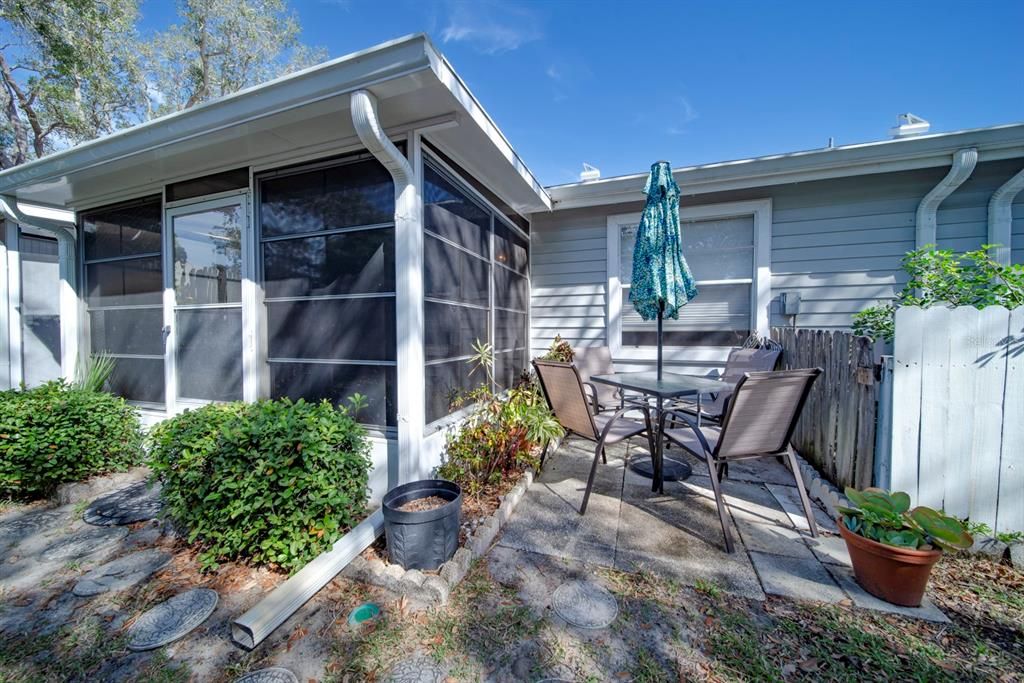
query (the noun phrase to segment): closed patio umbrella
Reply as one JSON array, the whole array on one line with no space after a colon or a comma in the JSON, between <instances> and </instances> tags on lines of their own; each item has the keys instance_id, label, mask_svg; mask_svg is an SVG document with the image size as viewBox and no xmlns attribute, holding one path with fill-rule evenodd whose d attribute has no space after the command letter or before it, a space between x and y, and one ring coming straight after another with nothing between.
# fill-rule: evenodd
<instances>
[{"instance_id":1,"label":"closed patio umbrella","mask_svg":"<svg viewBox=\"0 0 1024 683\"><path fill-rule=\"evenodd\" d=\"M678 319L679 309L696 296L698 292L694 279L682 253L680 244L679 189L672 175L668 161L659 161L653 164L644 191L647 198L636 237L630 294L630 302L641 318L648 321L657 319L657 377L662 379L663 333L663 318Z\"/></svg>"}]
</instances>

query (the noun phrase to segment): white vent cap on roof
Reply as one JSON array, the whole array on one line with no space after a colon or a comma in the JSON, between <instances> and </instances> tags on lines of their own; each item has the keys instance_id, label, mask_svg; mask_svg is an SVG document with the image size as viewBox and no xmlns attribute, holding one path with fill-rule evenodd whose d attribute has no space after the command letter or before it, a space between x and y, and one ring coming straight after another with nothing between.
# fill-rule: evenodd
<instances>
[{"instance_id":1,"label":"white vent cap on roof","mask_svg":"<svg viewBox=\"0 0 1024 683\"><path fill-rule=\"evenodd\" d=\"M601 170L587 163L583 163L583 170L579 176L581 182L591 181L599 179L601 176Z\"/></svg>"},{"instance_id":2,"label":"white vent cap on roof","mask_svg":"<svg viewBox=\"0 0 1024 683\"><path fill-rule=\"evenodd\" d=\"M890 129L890 135L895 139L911 136L920 135L928 132L930 128L930 122L909 112L898 115L898 125Z\"/></svg>"}]
</instances>

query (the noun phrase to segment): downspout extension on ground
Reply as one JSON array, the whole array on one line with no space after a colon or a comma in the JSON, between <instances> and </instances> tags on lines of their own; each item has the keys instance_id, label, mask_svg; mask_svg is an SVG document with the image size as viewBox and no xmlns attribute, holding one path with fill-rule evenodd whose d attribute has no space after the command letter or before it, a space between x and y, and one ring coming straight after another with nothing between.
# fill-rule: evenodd
<instances>
[{"instance_id":1,"label":"downspout extension on ground","mask_svg":"<svg viewBox=\"0 0 1024 683\"><path fill-rule=\"evenodd\" d=\"M915 223L916 227L915 244L917 249L921 249L928 245L935 245L937 241L937 211L942 202L970 177L974 170L978 160L978 153L976 148L963 148L954 153L951 167L947 174L922 200L917 209Z\"/></svg>"},{"instance_id":2,"label":"downspout extension on ground","mask_svg":"<svg viewBox=\"0 0 1024 683\"><path fill-rule=\"evenodd\" d=\"M987 243L995 246L992 250L992 259L1005 266L1010 265L1011 258L1012 224L1012 205L1016 197L1024 188L1024 169L1022 169L994 192L988 206L988 220Z\"/></svg>"},{"instance_id":3,"label":"downspout extension on ground","mask_svg":"<svg viewBox=\"0 0 1024 683\"><path fill-rule=\"evenodd\" d=\"M273 591L259 603L232 623L232 638L246 649L253 649L301 607L383 533L383 513L380 508L335 543L332 549L320 555ZM354 126L363 144L391 173L395 187L395 211L396 241L408 237L410 233L420 234L418 213L419 203L415 171L409 162L384 133L377 115L376 98L365 89L351 94L351 114ZM407 470L402 461L418 457L418 445L422 437L422 420L417 414L404 416L399 414L400 459L395 482L389 470L389 484L393 486L403 482ZM404 296L417 296L416 292L403 292L400 287L397 293L400 303ZM396 244L396 258L404 248ZM419 336L413 335L415 344L420 343ZM422 361L417 367L422 371ZM406 274L401 267L398 272ZM419 305L410 308L419 310Z\"/></svg>"},{"instance_id":4,"label":"downspout extension on ground","mask_svg":"<svg viewBox=\"0 0 1024 683\"><path fill-rule=\"evenodd\" d=\"M69 379L75 376L78 359L78 338L79 306L76 282L76 226L73 220L69 222L25 213L19 208L16 198L9 196L0 196L0 213L13 222L54 235L58 243L59 276L61 283L59 295L59 308L61 343L61 370L64 377Z\"/></svg>"}]
</instances>

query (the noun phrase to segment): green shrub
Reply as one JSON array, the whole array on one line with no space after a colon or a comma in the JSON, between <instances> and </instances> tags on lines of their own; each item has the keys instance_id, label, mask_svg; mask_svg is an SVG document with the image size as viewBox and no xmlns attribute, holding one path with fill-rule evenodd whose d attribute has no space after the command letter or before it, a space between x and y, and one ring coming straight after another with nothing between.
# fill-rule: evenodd
<instances>
[{"instance_id":1,"label":"green shrub","mask_svg":"<svg viewBox=\"0 0 1024 683\"><path fill-rule=\"evenodd\" d=\"M365 432L345 408L337 408L327 402L313 403L285 399L213 405L187 411L156 426L150 433L150 465L156 478L162 479L164 500L171 518L188 532L188 542L199 542L204 548L200 558L206 568L215 567L219 559L238 559L295 571L325 550L365 516L368 495L369 445Z\"/></svg>"},{"instance_id":2,"label":"green shrub","mask_svg":"<svg viewBox=\"0 0 1024 683\"><path fill-rule=\"evenodd\" d=\"M902 306L917 306L923 308L939 305L984 307L998 304L1009 309L1024 305L1024 264L1003 265L993 260L989 254L992 245L984 245L981 249L958 254L951 250L937 250L933 244L921 249L908 252L902 259L902 267L911 277L894 302L880 303L853 315L853 330L857 334L892 342L895 332L894 321L896 309Z\"/></svg>"},{"instance_id":3,"label":"green shrub","mask_svg":"<svg viewBox=\"0 0 1024 683\"><path fill-rule=\"evenodd\" d=\"M122 399L109 394L73 387L57 379L33 389L0 391L0 498L30 499L51 494L59 484L79 481L94 475L127 469L141 460L141 433L137 412Z\"/></svg>"}]
</instances>

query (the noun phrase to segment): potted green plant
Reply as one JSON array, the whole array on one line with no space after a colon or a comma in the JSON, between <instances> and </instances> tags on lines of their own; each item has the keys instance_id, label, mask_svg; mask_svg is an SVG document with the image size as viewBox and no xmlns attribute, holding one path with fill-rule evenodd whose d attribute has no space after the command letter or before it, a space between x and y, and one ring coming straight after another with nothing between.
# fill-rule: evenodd
<instances>
[{"instance_id":1,"label":"potted green plant","mask_svg":"<svg viewBox=\"0 0 1024 683\"><path fill-rule=\"evenodd\" d=\"M967 549L974 541L960 521L927 507L921 506L910 509L910 496L904 492L890 492L877 488L869 488L859 491L848 487L844 494L855 507L838 507L841 514L840 532L846 543L858 583L873 595L894 604L913 607L920 606L932 567L939 559L943 550Z\"/></svg>"}]
</instances>

